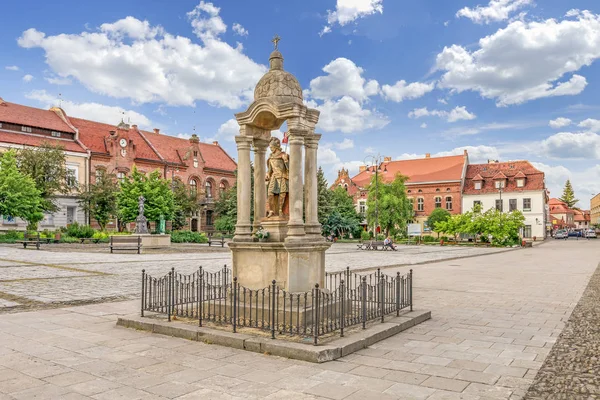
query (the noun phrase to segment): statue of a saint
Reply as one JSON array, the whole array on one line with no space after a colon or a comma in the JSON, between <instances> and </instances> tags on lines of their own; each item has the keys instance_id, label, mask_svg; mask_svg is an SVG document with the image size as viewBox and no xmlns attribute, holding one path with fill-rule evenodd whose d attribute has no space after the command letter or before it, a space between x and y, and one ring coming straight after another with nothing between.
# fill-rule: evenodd
<instances>
[{"instance_id":1,"label":"statue of a saint","mask_svg":"<svg viewBox=\"0 0 600 400\"><path fill-rule=\"evenodd\" d=\"M141 194L138 199L138 202L139 216L143 216L144 214L144 205L145 199Z\"/></svg>"},{"instance_id":2,"label":"statue of a saint","mask_svg":"<svg viewBox=\"0 0 600 400\"><path fill-rule=\"evenodd\" d=\"M279 138L272 138L269 145L271 152L269 159L267 161L267 171L266 180L268 183L267 190L268 196L267 207L267 218L274 217L282 217L287 213L286 198L289 191L289 159L287 154L282 151Z\"/></svg>"}]
</instances>

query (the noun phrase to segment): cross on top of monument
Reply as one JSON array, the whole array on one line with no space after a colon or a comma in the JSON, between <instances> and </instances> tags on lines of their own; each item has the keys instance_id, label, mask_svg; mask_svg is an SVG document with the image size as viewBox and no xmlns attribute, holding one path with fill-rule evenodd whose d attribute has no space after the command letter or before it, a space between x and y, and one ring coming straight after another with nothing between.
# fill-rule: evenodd
<instances>
[{"instance_id":1,"label":"cross on top of monument","mask_svg":"<svg viewBox=\"0 0 600 400\"><path fill-rule=\"evenodd\" d=\"M277 50L278 50L278 42L282 39L276 34L272 40L271 41L273 44L274 42L274 49Z\"/></svg>"}]
</instances>

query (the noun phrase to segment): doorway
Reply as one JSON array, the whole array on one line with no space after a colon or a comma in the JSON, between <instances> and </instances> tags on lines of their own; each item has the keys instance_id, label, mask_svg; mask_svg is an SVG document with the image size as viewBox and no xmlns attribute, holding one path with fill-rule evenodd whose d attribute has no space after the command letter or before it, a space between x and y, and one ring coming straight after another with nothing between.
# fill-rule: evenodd
<instances>
[{"instance_id":1,"label":"doorway","mask_svg":"<svg viewBox=\"0 0 600 400\"><path fill-rule=\"evenodd\" d=\"M198 230L198 220L195 218L194 217L191 221L191 231L193 232L197 232Z\"/></svg>"},{"instance_id":2,"label":"doorway","mask_svg":"<svg viewBox=\"0 0 600 400\"><path fill-rule=\"evenodd\" d=\"M67 225L73 224L75 221L75 213L76 207L67 206Z\"/></svg>"}]
</instances>

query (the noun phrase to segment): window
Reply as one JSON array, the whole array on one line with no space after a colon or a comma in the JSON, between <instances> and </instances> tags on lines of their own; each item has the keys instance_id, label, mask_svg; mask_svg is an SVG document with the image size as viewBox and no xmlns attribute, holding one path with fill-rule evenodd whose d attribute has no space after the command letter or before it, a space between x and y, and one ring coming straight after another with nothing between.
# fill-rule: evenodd
<instances>
[{"instance_id":1,"label":"window","mask_svg":"<svg viewBox=\"0 0 600 400\"><path fill-rule=\"evenodd\" d=\"M411 209L415 210L414 209L414 198L408 198L409 204L410 202Z\"/></svg>"},{"instance_id":2,"label":"window","mask_svg":"<svg viewBox=\"0 0 600 400\"><path fill-rule=\"evenodd\" d=\"M77 179L78 169L77 167L73 167L67 166L67 174L66 183L68 187L73 188L78 185L77 184Z\"/></svg>"},{"instance_id":3,"label":"window","mask_svg":"<svg viewBox=\"0 0 600 400\"><path fill-rule=\"evenodd\" d=\"M52 226L54 225L53 214L47 213L44 214L44 218L41 222L41 225L44 226Z\"/></svg>"},{"instance_id":4,"label":"window","mask_svg":"<svg viewBox=\"0 0 600 400\"><path fill-rule=\"evenodd\" d=\"M436 192L440 192L440 189L438 188L436 188Z\"/></svg>"},{"instance_id":5,"label":"window","mask_svg":"<svg viewBox=\"0 0 600 400\"><path fill-rule=\"evenodd\" d=\"M15 218L11 216L8 216L4 215L3 218L3 224L6 225L16 225L17 223Z\"/></svg>"},{"instance_id":6,"label":"window","mask_svg":"<svg viewBox=\"0 0 600 400\"><path fill-rule=\"evenodd\" d=\"M412 191L410 190L408 190L407 193L412 193Z\"/></svg>"},{"instance_id":7,"label":"window","mask_svg":"<svg viewBox=\"0 0 600 400\"><path fill-rule=\"evenodd\" d=\"M211 182L207 180L205 184L206 197L208 198L212 198L212 186Z\"/></svg>"},{"instance_id":8,"label":"window","mask_svg":"<svg viewBox=\"0 0 600 400\"><path fill-rule=\"evenodd\" d=\"M505 181L503 180L496 180L495 182L495 186L497 189L504 188L505 186Z\"/></svg>"},{"instance_id":9,"label":"window","mask_svg":"<svg viewBox=\"0 0 600 400\"><path fill-rule=\"evenodd\" d=\"M524 187L524 179L517 179L516 182L517 187L522 188L520 187Z\"/></svg>"},{"instance_id":10,"label":"window","mask_svg":"<svg viewBox=\"0 0 600 400\"><path fill-rule=\"evenodd\" d=\"M53 131L51 131L51 136L56 137L61 137L61 132Z\"/></svg>"},{"instance_id":11,"label":"window","mask_svg":"<svg viewBox=\"0 0 600 400\"><path fill-rule=\"evenodd\" d=\"M417 201L417 211L423 211L424 209L424 199L422 198L418 198Z\"/></svg>"},{"instance_id":12,"label":"window","mask_svg":"<svg viewBox=\"0 0 600 400\"><path fill-rule=\"evenodd\" d=\"M213 224L213 211L209 210L206 213L206 225L208 226L212 226Z\"/></svg>"},{"instance_id":13,"label":"window","mask_svg":"<svg viewBox=\"0 0 600 400\"><path fill-rule=\"evenodd\" d=\"M497 210L502 212L503 210L503 200L496 199L498 200L495 201L496 209Z\"/></svg>"},{"instance_id":14,"label":"window","mask_svg":"<svg viewBox=\"0 0 600 400\"><path fill-rule=\"evenodd\" d=\"M482 202L478 200L474 200L476 201L473 201L473 208L480 208L482 204Z\"/></svg>"},{"instance_id":15,"label":"window","mask_svg":"<svg viewBox=\"0 0 600 400\"><path fill-rule=\"evenodd\" d=\"M224 182L220 182L219 186L219 190L221 194L222 193L226 190L226 186Z\"/></svg>"},{"instance_id":16,"label":"window","mask_svg":"<svg viewBox=\"0 0 600 400\"><path fill-rule=\"evenodd\" d=\"M531 225L525 225L524 229L523 230L523 237L526 238L531 238L532 236L532 229Z\"/></svg>"},{"instance_id":17,"label":"window","mask_svg":"<svg viewBox=\"0 0 600 400\"><path fill-rule=\"evenodd\" d=\"M123 172L118 172L117 174L117 178L120 183L123 182L126 176L127 175Z\"/></svg>"},{"instance_id":18,"label":"window","mask_svg":"<svg viewBox=\"0 0 600 400\"><path fill-rule=\"evenodd\" d=\"M446 191L449 192L452 190L449 188L447 188Z\"/></svg>"},{"instance_id":19,"label":"window","mask_svg":"<svg viewBox=\"0 0 600 400\"><path fill-rule=\"evenodd\" d=\"M452 210L452 198L451 196L447 196L446 199L446 209L448 210Z\"/></svg>"},{"instance_id":20,"label":"window","mask_svg":"<svg viewBox=\"0 0 600 400\"><path fill-rule=\"evenodd\" d=\"M198 152L197 151L193 151L194 158L195 157L199 156L198 155Z\"/></svg>"},{"instance_id":21,"label":"window","mask_svg":"<svg viewBox=\"0 0 600 400\"><path fill-rule=\"evenodd\" d=\"M21 128L22 132L26 132L30 133L32 132L32 128L30 127L22 126Z\"/></svg>"},{"instance_id":22,"label":"window","mask_svg":"<svg viewBox=\"0 0 600 400\"><path fill-rule=\"evenodd\" d=\"M362 201L360 201L359 204L359 211L360 215L364 217L364 216L366 212L366 202Z\"/></svg>"},{"instance_id":23,"label":"window","mask_svg":"<svg viewBox=\"0 0 600 400\"><path fill-rule=\"evenodd\" d=\"M476 182L475 181L474 186L476 190L481 190L482 184L482 182Z\"/></svg>"},{"instance_id":24,"label":"window","mask_svg":"<svg viewBox=\"0 0 600 400\"><path fill-rule=\"evenodd\" d=\"M442 198L440 197L435 197L434 201L435 203L435 208L441 208L442 204Z\"/></svg>"},{"instance_id":25,"label":"window","mask_svg":"<svg viewBox=\"0 0 600 400\"><path fill-rule=\"evenodd\" d=\"M422 190L420 189L419 188L418 193L422 193Z\"/></svg>"},{"instance_id":26,"label":"window","mask_svg":"<svg viewBox=\"0 0 600 400\"><path fill-rule=\"evenodd\" d=\"M0 121L0 128L2 128L2 123Z\"/></svg>"},{"instance_id":27,"label":"window","mask_svg":"<svg viewBox=\"0 0 600 400\"><path fill-rule=\"evenodd\" d=\"M95 171L95 177L96 181L104 174L107 172L102 168L96 168Z\"/></svg>"},{"instance_id":28,"label":"window","mask_svg":"<svg viewBox=\"0 0 600 400\"><path fill-rule=\"evenodd\" d=\"M523 211L531 211L531 199L529 198L524 198L523 201Z\"/></svg>"},{"instance_id":29,"label":"window","mask_svg":"<svg viewBox=\"0 0 600 400\"><path fill-rule=\"evenodd\" d=\"M517 199L509 199L509 211L513 211L517 209Z\"/></svg>"},{"instance_id":30,"label":"window","mask_svg":"<svg viewBox=\"0 0 600 400\"><path fill-rule=\"evenodd\" d=\"M190 188L190 196L194 198L196 198L197 194L197 182L196 180L192 178L189 182Z\"/></svg>"}]
</instances>

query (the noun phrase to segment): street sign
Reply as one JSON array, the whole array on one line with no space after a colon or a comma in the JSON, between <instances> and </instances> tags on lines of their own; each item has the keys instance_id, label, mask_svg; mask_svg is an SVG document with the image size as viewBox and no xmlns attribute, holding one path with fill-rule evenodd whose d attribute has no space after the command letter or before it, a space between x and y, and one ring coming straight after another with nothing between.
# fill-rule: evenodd
<instances>
[{"instance_id":1,"label":"street sign","mask_svg":"<svg viewBox=\"0 0 600 400\"><path fill-rule=\"evenodd\" d=\"M408 224L408 236L421 236L422 233L420 224Z\"/></svg>"}]
</instances>

